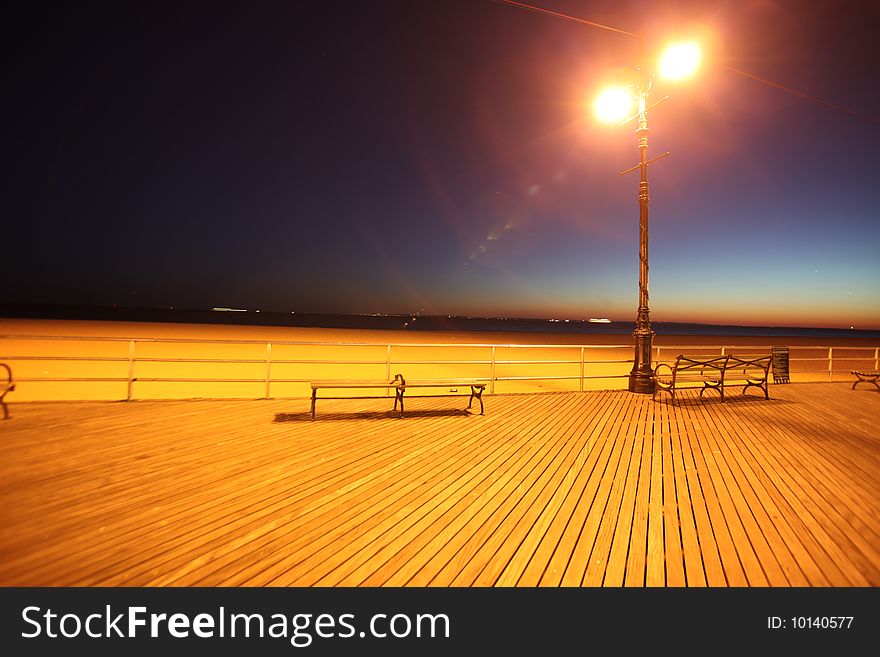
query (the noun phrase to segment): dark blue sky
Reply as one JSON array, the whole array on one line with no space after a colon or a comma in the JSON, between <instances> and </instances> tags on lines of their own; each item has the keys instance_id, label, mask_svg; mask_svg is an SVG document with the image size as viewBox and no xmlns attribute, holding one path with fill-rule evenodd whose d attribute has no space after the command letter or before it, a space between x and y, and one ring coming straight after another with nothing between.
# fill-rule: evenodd
<instances>
[{"instance_id":1,"label":"dark blue sky","mask_svg":"<svg viewBox=\"0 0 880 657\"><path fill-rule=\"evenodd\" d=\"M634 128L597 125L589 105L600 84L636 61L636 39L487 0L329 0L310 4L287 2L21 3L5 21L6 67L11 76L3 102L8 209L4 228L10 302L204 308L219 306L298 312L396 312L634 319L637 296L637 174L617 175L638 161ZM880 142L876 3L786 0L610 2L547 0L539 6L644 34L650 50L671 36L708 35L711 46L698 77L682 85L656 82L654 94L671 98L649 113L651 155L673 151L650 169L650 304L654 320L880 328L880 233L875 162ZM849 110L835 109L734 73L731 66Z\"/></svg>"}]
</instances>

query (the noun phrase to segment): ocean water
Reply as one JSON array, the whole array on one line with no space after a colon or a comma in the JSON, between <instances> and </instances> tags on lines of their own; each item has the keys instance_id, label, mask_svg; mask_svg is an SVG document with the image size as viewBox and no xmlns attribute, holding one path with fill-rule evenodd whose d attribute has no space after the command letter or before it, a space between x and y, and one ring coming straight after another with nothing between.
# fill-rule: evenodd
<instances>
[{"instance_id":1,"label":"ocean water","mask_svg":"<svg viewBox=\"0 0 880 657\"><path fill-rule=\"evenodd\" d=\"M109 307L0 305L0 317L23 319L54 319L237 325L375 329L418 331L538 332L588 335L630 335L635 321L612 321L608 323L592 323L586 320L385 314L361 315L263 312L255 311L237 312L206 309L161 309ZM691 323L655 322L651 326L659 334L705 336L845 338L880 339L880 330L863 330L803 327L721 325Z\"/></svg>"}]
</instances>

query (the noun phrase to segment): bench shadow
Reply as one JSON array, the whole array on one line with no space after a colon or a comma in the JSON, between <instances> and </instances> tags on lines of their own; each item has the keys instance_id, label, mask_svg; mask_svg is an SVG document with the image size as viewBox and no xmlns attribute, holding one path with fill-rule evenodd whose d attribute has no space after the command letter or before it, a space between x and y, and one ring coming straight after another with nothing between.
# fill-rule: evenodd
<instances>
[{"instance_id":1,"label":"bench shadow","mask_svg":"<svg viewBox=\"0 0 880 657\"><path fill-rule=\"evenodd\" d=\"M684 406L699 406L707 404L714 404L722 406L734 406L748 404L760 404L787 405L793 403L791 400L782 399L771 397L767 399L762 396L754 395L734 395L730 396L726 396L723 402L719 396L709 397L690 396L682 397L677 396L674 405L669 397L663 399L658 398L655 403L667 403L671 406L681 407Z\"/></svg>"},{"instance_id":2,"label":"bench shadow","mask_svg":"<svg viewBox=\"0 0 880 657\"><path fill-rule=\"evenodd\" d=\"M451 409L437 409L433 410L420 410L406 411L402 419L396 411L371 411L349 412L334 412L318 413L314 421L329 420L353 421L399 419L405 420L419 418L455 417L464 416L479 415L469 410ZM277 413L273 422L312 422L311 414L307 411L294 413Z\"/></svg>"},{"instance_id":3,"label":"bench shadow","mask_svg":"<svg viewBox=\"0 0 880 657\"><path fill-rule=\"evenodd\" d=\"M730 396L726 398L724 403L736 405L743 404L756 404L758 403L780 405L786 405L794 403L792 400L783 399L771 397L767 399L762 396L754 395L743 395L741 396Z\"/></svg>"}]
</instances>

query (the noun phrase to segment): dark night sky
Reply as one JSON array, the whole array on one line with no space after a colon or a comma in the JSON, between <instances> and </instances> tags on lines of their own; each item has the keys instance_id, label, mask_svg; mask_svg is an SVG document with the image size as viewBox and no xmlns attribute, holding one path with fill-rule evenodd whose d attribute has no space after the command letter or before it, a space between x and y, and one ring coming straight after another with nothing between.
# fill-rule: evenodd
<instances>
[{"instance_id":1,"label":"dark night sky","mask_svg":"<svg viewBox=\"0 0 880 657\"><path fill-rule=\"evenodd\" d=\"M637 174L617 175L638 160L634 128L596 125L589 104L603 81L636 62L636 39L487 0L324 0L315 3L261 2L19 3L4 21L6 88L4 95L6 218L4 225L6 302L201 308L217 306L300 312L412 312L550 317L634 319L637 298ZM880 110L876 37L880 2L781 0L637 1L543 0L535 5L644 34L649 49L678 34L708 36L711 46L698 77L681 85L657 81L653 95L671 97L650 113L650 156L672 150L672 156L651 167L651 307L654 320L880 328L880 227L875 170L880 128ZM840 111L733 73L727 65L846 108Z\"/></svg>"}]
</instances>

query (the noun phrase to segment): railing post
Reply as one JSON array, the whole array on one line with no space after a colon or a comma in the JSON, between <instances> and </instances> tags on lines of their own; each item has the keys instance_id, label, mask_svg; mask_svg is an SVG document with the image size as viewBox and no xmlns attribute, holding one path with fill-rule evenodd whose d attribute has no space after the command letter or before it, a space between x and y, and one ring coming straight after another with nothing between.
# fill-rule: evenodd
<instances>
[{"instance_id":1,"label":"railing post","mask_svg":"<svg viewBox=\"0 0 880 657\"><path fill-rule=\"evenodd\" d=\"M128 371L127 394L126 401L132 401L135 363L135 340L130 340L129 349L129 366Z\"/></svg>"},{"instance_id":2,"label":"railing post","mask_svg":"<svg viewBox=\"0 0 880 657\"><path fill-rule=\"evenodd\" d=\"M265 399L270 399L271 369L272 346L271 342L267 342L266 362Z\"/></svg>"},{"instance_id":3,"label":"railing post","mask_svg":"<svg viewBox=\"0 0 880 657\"><path fill-rule=\"evenodd\" d=\"M584 364L585 348L582 346L580 349L580 384L579 391L582 392L584 391Z\"/></svg>"},{"instance_id":4,"label":"railing post","mask_svg":"<svg viewBox=\"0 0 880 657\"><path fill-rule=\"evenodd\" d=\"M829 347L828 352L828 367L829 381L833 381L833 347Z\"/></svg>"},{"instance_id":5,"label":"railing post","mask_svg":"<svg viewBox=\"0 0 880 657\"><path fill-rule=\"evenodd\" d=\"M496 347L494 344L491 348L491 358L490 381L490 394L495 394L496 364Z\"/></svg>"},{"instance_id":6,"label":"railing post","mask_svg":"<svg viewBox=\"0 0 880 657\"><path fill-rule=\"evenodd\" d=\"M386 350L386 372L385 381L391 381L391 359L392 345L388 343ZM390 389L386 388L385 392L385 396L389 396L390 392Z\"/></svg>"}]
</instances>

